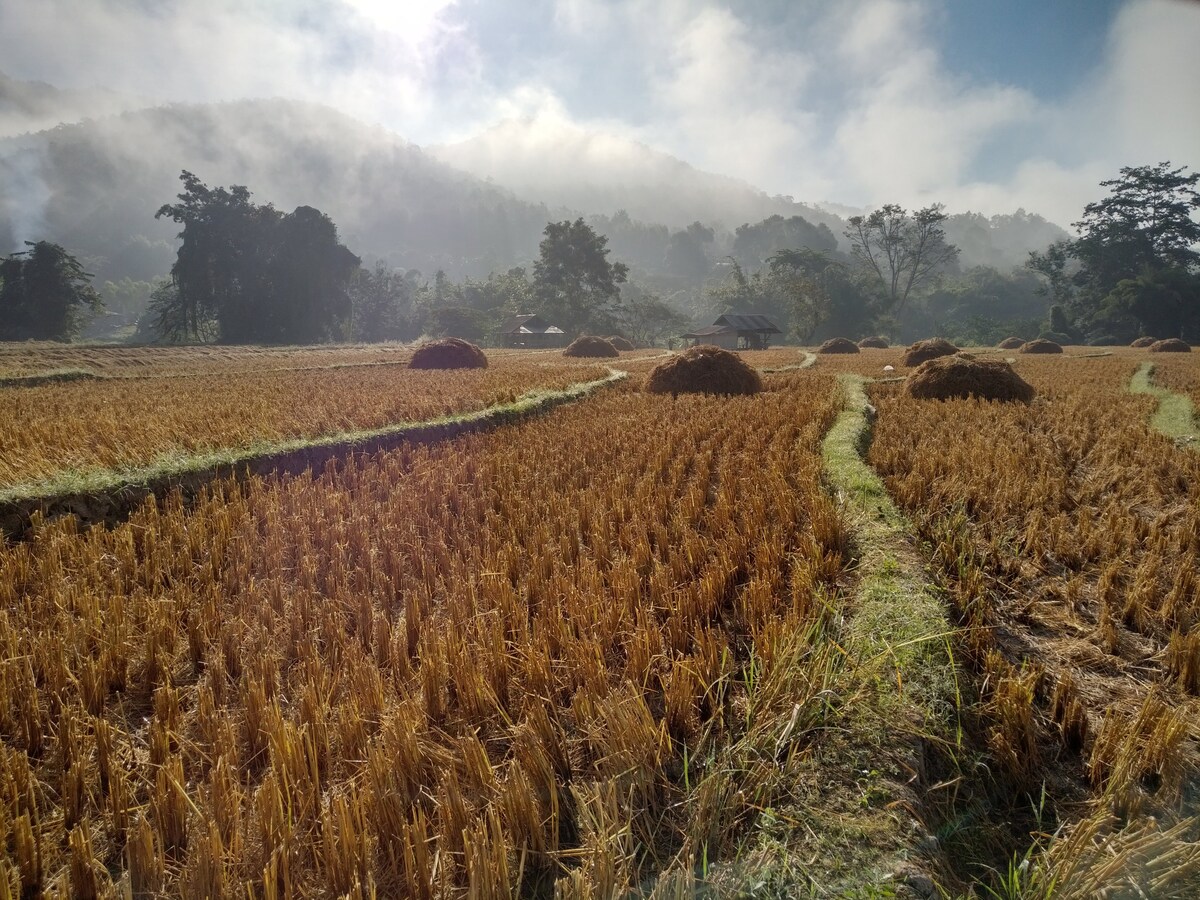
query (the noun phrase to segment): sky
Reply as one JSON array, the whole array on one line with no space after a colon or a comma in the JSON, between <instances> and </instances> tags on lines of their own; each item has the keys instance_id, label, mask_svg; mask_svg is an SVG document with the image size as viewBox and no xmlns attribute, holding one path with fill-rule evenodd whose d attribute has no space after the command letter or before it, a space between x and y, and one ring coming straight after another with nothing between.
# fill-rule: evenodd
<instances>
[{"instance_id":1,"label":"sky","mask_svg":"<svg viewBox=\"0 0 1200 900\"><path fill-rule=\"evenodd\" d=\"M582 128L644 143L707 170L741 178L771 193L861 207L942 202L952 211L1010 212L1020 206L1068 225L1123 166L1160 162L1200 167L1200 2L1184 0L624 0L0 0L0 72L71 88L102 88L162 101L200 101L279 96L327 103L423 145L463 140L506 118L521 117L547 138Z\"/></svg>"}]
</instances>

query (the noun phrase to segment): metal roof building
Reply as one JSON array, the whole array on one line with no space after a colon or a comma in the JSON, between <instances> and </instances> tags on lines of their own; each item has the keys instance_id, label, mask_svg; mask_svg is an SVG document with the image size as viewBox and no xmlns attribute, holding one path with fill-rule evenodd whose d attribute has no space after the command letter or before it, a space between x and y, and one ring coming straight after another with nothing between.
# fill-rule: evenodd
<instances>
[{"instance_id":1,"label":"metal roof building","mask_svg":"<svg viewBox=\"0 0 1200 900\"><path fill-rule=\"evenodd\" d=\"M712 326L696 330L682 336L692 340L694 344L706 344L719 346L728 349L766 349L771 334L781 334L780 330L765 316L754 314L741 314L730 313L719 316Z\"/></svg>"},{"instance_id":2,"label":"metal roof building","mask_svg":"<svg viewBox=\"0 0 1200 900\"><path fill-rule=\"evenodd\" d=\"M516 316L504 323L498 332L502 345L508 347L543 348L565 346L566 335L562 329L547 322L535 314Z\"/></svg>"}]
</instances>

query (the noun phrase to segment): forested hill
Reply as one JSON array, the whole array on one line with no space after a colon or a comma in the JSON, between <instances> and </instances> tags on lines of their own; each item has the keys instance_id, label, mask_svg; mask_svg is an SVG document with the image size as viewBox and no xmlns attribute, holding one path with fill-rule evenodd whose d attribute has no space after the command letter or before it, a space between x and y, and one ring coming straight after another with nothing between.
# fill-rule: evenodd
<instances>
[{"instance_id":1,"label":"forested hill","mask_svg":"<svg viewBox=\"0 0 1200 900\"><path fill-rule=\"evenodd\" d=\"M429 147L430 153L455 167L502 184L523 197L610 217L623 209L633 219L680 229L695 221L732 231L744 223L754 223L778 214L785 218L799 215L814 225L825 224L838 236L845 227L839 216L786 197L772 196L741 180L697 169L686 162L633 140L560 123L549 126L535 119L509 119L463 142Z\"/></svg>"},{"instance_id":2,"label":"forested hill","mask_svg":"<svg viewBox=\"0 0 1200 900\"><path fill-rule=\"evenodd\" d=\"M150 105L146 100L101 89L64 89L42 82L17 80L0 72L0 138L47 129L62 123L113 114Z\"/></svg>"},{"instance_id":3,"label":"forested hill","mask_svg":"<svg viewBox=\"0 0 1200 900\"><path fill-rule=\"evenodd\" d=\"M843 220L831 212L766 194L738 180L703 172L671 156L620 138L575 130L560 145L543 145L535 128L522 138L521 122L510 122L472 142L425 151L386 129L365 124L326 106L277 99L196 105L172 105L123 112L0 139L0 255L19 249L22 241L47 239L60 243L81 258L99 279L150 279L166 273L175 257L175 225L154 219L154 212L178 194L180 170L188 169L210 186L247 185L256 200L287 212L303 204L321 209L338 225L343 242L361 257L431 274L440 268L453 278L479 277L533 260L546 222L584 215L610 237L613 251L649 274L680 271L679 234L696 220L716 233L704 250L709 263L736 249L734 232L743 225L801 217L835 243L842 240ZM947 224L948 237L962 248L961 267L985 264L1007 269L1066 233L1039 217L1021 212L1011 216L953 215ZM45 119L78 115L84 95L6 79L27 110ZM685 267L700 279L709 269L698 256L698 265Z\"/></svg>"},{"instance_id":4,"label":"forested hill","mask_svg":"<svg viewBox=\"0 0 1200 900\"><path fill-rule=\"evenodd\" d=\"M125 275L144 279L165 273L174 257L174 223L154 220L154 212L178 194L180 170L192 171L209 185L246 184L255 200L288 211L302 204L318 207L338 224L343 241L358 253L429 273L441 268L453 275L482 274L534 257L546 220L564 212L521 201L509 192L441 163L388 130L367 125L326 107L283 100L250 100L222 104L176 105L140 110L0 140L0 252L8 252L24 240L51 238L88 259L102 277Z\"/></svg>"}]
</instances>

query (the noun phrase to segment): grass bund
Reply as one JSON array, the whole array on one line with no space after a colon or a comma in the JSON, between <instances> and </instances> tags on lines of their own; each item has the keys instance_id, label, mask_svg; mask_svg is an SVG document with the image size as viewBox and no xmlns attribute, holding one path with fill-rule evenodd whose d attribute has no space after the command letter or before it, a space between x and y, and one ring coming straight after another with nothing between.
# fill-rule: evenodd
<instances>
[{"instance_id":1,"label":"grass bund","mask_svg":"<svg viewBox=\"0 0 1200 900\"><path fill-rule=\"evenodd\" d=\"M247 446L191 454L175 452L164 454L149 465L107 470L67 471L52 478L22 483L0 490L0 533L15 537L26 529L35 510L45 518L71 512L84 521L111 521L123 517L148 494L160 494L178 486L192 492L201 484L224 475L318 469L330 460L352 453L374 453L403 441L423 442L448 439L458 435L500 426L577 400L628 377L624 371L613 370L603 379L580 383L560 391L534 390L513 401L470 412L446 416L422 422L405 422L376 429L341 432L311 438L255 442Z\"/></svg>"},{"instance_id":2,"label":"grass bund","mask_svg":"<svg viewBox=\"0 0 1200 900\"><path fill-rule=\"evenodd\" d=\"M1128 388L1134 394L1148 394L1157 398L1159 402L1150 424L1158 431L1180 444L1200 451L1200 432L1197 428L1195 413L1191 399L1187 395L1171 391L1154 384L1153 379L1156 364L1144 361L1133 376Z\"/></svg>"},{"instance_id":3,"label":"grass bund","mask_svg":"<svg viewBox=\"0 0 1200 900\"><path fill-rule=\"evenodd\" d=\"M374 421L346 416L311 440L271 438L214 453L147 453L150 463L12 480L0 497L19 537L0 546L0 896L512 897L879 897L1034 900L1200 897L1200 603L1195 564L1200 521L1200 457L1194 450L1200 371L1186 353L1153 361L1121 348L1100 358L1022 355L1013 366L1038 392L1034 403L913 399L896 377L905 347L830 357L784 347L745 355L765 381L753 397L657 396L637 388L658 357L628 357L620 372L572 364L564 376L485 396L469 414L405 401ZM109 391L107 382L50 391ZM34 392L13 400L39 411Z\"/></svg>"}]
</instances>

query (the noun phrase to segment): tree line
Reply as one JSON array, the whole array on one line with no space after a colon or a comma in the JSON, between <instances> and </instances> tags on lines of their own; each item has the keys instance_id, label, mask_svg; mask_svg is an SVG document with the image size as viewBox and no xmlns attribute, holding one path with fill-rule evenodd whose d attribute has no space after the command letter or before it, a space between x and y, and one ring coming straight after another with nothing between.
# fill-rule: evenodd
<instances>
[{"instance_id":1,"label":"tree line","mask_svg":"<svg viewBox=\"0 0 1200 900\"><path fill-rule=\"evenodd\" d=\"M1064 341L1123 341L1140 333L1200 339L1200 227L1191 216L1200 204L1197 175L1164 164L1121 170L1120 178L1102 183L1110 196L1087 206L1075 227L1079 236L1031 253L1025 268L1004 272L985 266L959 270L959 248L946 237L947 215L940 204L910 212L893 203L847 221L844 252L828 227L778 215L737 229L727 258L711 261L714 232L697 221L659 244L676 275L660 281L613 259L607 237L581 218L547 223L533 264L455 283L438 271L430 282L414 270L393 270L381 262L369 267L340 242L335 223L318 209L302 205L289 214L255 201L246 186L210 188L191 172L182 172L183 191L156 213L181 225L177 255L168 279L156 285L104 285L104 296L127 305L140 286L149 294L150 333L173 341L297 344L342 340L410 340L424 334L487 340L505 319L520 313L538 313L569 333L621 333L638 343L655 344L726 311L751 312L770 316L792 340L807 344L822 335L942 334L970 343L991 343L1013 332L1027 338L1042 334ZM60 246L42 240L0 261L0 340L69 339L101 300L82 264ZM673 290L672 277L703 285L697 291ZM629 235L646 229L629 221Z\"/></svg>"}]
</instances>

